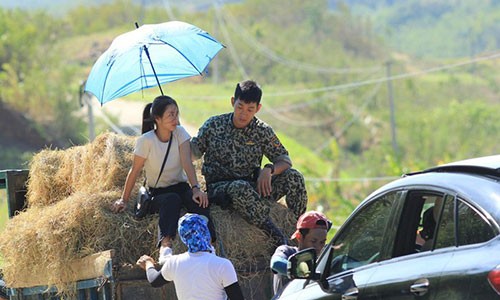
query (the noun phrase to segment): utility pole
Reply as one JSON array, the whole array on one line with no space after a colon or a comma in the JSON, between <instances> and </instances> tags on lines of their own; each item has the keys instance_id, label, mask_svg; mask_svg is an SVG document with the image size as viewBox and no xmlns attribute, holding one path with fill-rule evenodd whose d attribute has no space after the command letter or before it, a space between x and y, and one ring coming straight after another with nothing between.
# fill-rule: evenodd
<instances>
[{"instance_id":1,"label":"utility pole","mask_svg":"<svg viewBox=\"0 0 500 300\"><path fill-rule=\"evenodd\" d=\"M214 57L212 65L213 67L213 82L214 84L218 84L220 82L219 77L219 66L218 62L217 57ZM214 10L214 19L213 36L216 37L218 32L218 25L217 14ZM214 9L217 9L217 6L216 8L214 4Z\"/></svg>"},{"instance_id":2,"label":"utility pole","mask_svg":"<svg viewBox=\"0 0 500 300\"><path fill-rule=\"evenodd\" d=\"M94 117L92 103L92 97L87 93L85 93L84 88L85 82L84 82L80 84L79 97L80 105L82 108L85 104L87 106L89 134L89 141L93 141L95 138L95 132Z\"/></svg>"},{"instance_id":3,"label":"utility pole","mask_svg":"<svg viewBox=\"0 0 500 300\"><path fill-rule=\"evenodd\" d=\"M387 70L387 84L389 101L390 111L391 134L393 151L396 156L398 156L398 147L396 137L396 129L394 108L393 91L392 87L391 70L391 66L392 62L387 60L386 64Z\"/></svg>"},{"instance_id":4,"label":"utility pole","mask_svg":"<svg viewBox=\"0 0 500 300\"><path fill-rule=\"evenodd\" d=\"M139 18L139 22L142 26L144 23L145 7L145 0L141 0L140 13Z\"/></svg>"}]
</instances>

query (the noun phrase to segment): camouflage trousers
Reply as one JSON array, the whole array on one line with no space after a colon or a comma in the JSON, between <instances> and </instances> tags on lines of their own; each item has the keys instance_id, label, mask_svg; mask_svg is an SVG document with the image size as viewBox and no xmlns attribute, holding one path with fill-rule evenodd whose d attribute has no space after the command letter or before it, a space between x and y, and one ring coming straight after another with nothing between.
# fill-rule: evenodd
<instances>
[{"instance_id":1,"label":"camouflage trousers","mask_svg":"<svg viewBox=\"0 0 500 300\"><path fill-rule=\"evenodd\" d=\"M209 198L213 195L223 195L230 202L229 208L236 211L248 222L257 226L264 224L269 219L270 207L266 201L277 201L285 196L287 207L292 210L297 218L306 211L307 205L307 195L304 178L301 173L294 169L289 169L278 175L273 176L271 183L272 191L270 196L262 197L257 193L255 183L244 180L221 181L212 183L207 186Z\"/></svg>"}]
</instances>

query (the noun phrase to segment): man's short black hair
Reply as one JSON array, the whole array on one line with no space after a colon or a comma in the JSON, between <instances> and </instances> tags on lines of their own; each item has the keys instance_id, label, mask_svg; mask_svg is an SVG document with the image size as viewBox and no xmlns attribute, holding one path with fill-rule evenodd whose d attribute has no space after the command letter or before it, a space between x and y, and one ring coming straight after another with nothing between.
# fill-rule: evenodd
<instances>
[{"instance_id":1,"label":"man's short black hair","mask_svg":"<svg viewBox=\"0 0 500 300\"><path fill-rule=\"evenodd\" d=\"M436 222L434 218L434 206L432 206L426 210L423 215L422 220L422 224L423 228L421 232L421 235L426 241L433 238L434 233L436 225Z\"/></svg>"},{"instance_id":2,"label":"man's short black hair","mask_svg":"<svg viewBox=\"0 0 500 300\"><path fill-rule=\"evenodd\" d=\"M236 85L234 96L234 101L239 100L248 103L253 103L260 104L261 99L262 95L262 91L259 85L255 81L249 80L244 81L240 82Z\"/></svg>"}]
</instances>

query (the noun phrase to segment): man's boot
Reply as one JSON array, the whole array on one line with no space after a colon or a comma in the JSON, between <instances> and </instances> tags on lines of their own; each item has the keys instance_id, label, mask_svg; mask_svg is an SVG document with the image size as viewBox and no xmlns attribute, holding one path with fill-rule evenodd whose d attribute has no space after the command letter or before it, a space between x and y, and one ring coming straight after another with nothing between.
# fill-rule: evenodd
<instances>
[{"instance_id":1,"label":"man's boot","mask_svg":"<svg viewBox=\"0 0 500 300\"><path fill-rule=\"evenodd\" d=\"M286 245L288 244L288 240L282 232L271 220L272 219L267 219L262 225L258 226L259 228L263 230L272 238L273 242L273 244L277 247L281 245Z\"/></svg>"}]
</instances>

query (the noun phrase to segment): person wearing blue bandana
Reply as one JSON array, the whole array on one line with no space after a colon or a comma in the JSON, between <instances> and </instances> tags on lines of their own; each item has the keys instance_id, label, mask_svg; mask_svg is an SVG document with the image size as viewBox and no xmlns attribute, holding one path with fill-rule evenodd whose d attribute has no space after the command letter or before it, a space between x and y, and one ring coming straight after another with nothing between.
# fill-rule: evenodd
<instances>
[{"instance_id":1,"label":"person wearing blue bandana","mask_svg":"<svg viewBox=\"0 0 500 300\"><path fill-rule=\"evenodd\" d=\"M187 246L188 251L174 256L170 247L162 248L159 261L162 266L160 271L156 270L154 259L147 255L141 256L136 264L146 271L147 279L153 287L160 287L170 281L174 282L178 300L205 299L222 299L239 300L244 299L234 267L230 260L217 256L211 244L210 232L207 225L207 217L196 214L187 213L179 219L178 230L181 241Z\"/></svg>"}]
</instances>

